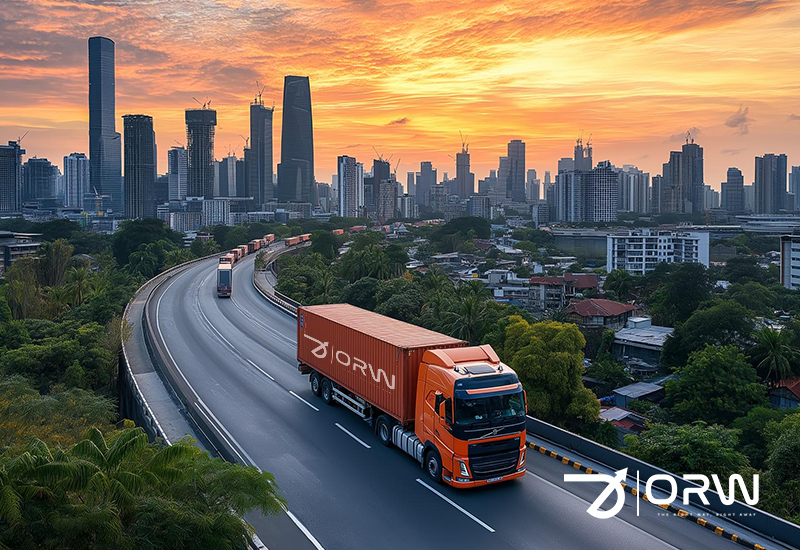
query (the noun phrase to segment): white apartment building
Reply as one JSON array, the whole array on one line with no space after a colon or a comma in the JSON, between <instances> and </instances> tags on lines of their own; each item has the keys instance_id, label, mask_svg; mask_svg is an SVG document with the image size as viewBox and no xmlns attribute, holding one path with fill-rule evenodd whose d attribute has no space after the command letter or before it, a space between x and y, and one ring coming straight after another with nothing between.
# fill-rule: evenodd
<instances>
[{"instance_id":1,"label":"white apartment building","mask_svg":"<svg viewBox=\"0 0 800 550\"><path fill-rule=\"evenodd\" d=\"M645 275L653 271L660 262L677 263L700 263L707 267L709 266L709 232L676 232L672 231L643 229L629 232L625 235L607 235L607 271L611 272L616 269L623 269L634 275Z\"/></svg>"},{"instance_id":2,"label":"white apartment building","mask_svg":"<svg viewBox=\"0 0 800 550\"><path fill-rule=\"evenodd\" d=\"M780 260L780 283L785 287L791 289L796 289L800 288L800 235L781 235Z\"/></svg>"}]
</instances>

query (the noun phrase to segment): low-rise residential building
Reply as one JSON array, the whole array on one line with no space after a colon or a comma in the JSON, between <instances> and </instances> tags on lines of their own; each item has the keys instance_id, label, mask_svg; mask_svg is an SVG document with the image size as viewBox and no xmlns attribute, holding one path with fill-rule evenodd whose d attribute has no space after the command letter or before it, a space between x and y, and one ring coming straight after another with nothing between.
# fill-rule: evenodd
<instances>
[{"instance_id":1,"label":"low-rise residential building","mask_svg":"<svg viewBox=\"0 0 800 550\"><path fill-rule=\"evenodd\" d=\"M628 321L626 327L617 331L612 346L612 353L619 358L629 358L641 360L651 365L659 365L662 350L666 340L675 329L669 327L657 326L652 325L652 319L644 317L630 317Z\"/></svg>"},{"instance_id":2,"label":"low-rise residential building","mask_svg":"<svg viewBox=\"0 0 800 550\"><path fill-rule=\"evenodd\" d=\"M623 328L627 322L638 310L636 306L604 299L587 299L572 302L567 306L565 313L577 324L582 327L601 327L605 329L616 330Z\"/></svg>"},{"instance_id":3,"label":"low-rise residential building","mask_svg":"<svg viewBox=\"0 0 800 550\"><path fill-rule=\"evenodd\" d=\"M617 407L628 408L631 403L638 400L644 400L654 403L658 403L665 398L665 389L663 386L646 382L639 382L613 390L614 403Z\"/></svg>"},{"instance_id":4,"label":"low-rise residential building","mask_svg":"<svg viewBox=\"0 0 800 550\"><path fill-rule=\"evenodd\" d=\"M791 409L800 407L800 377L796 377L790 379L779 381L769 392L771 407L778 409Z\"/></svg>"},{"instance_id":5,"label":"low-rise residential building","mask_svg":"<svg viewBox=\"0 0 800 550\"><path fill-rule=\"evenodd\" d=\"M591 290L599 289L599 277L595 274L581 274L566 273L560 276L536 276L529 279L530 291L528 301L528 310L539 312L562 308L573 298Z\"/></svg>"},{"instance_id":6,"label":"low-rise residential building","mask_svg":"<svg viewBox=\"0 0 800 550\"><path fill-rule=\"evenodd\" d=\"M622 269L634 275L645 275L653 271L659 263L700 263L707 267L709 266L709 232L689 232L644 229L631 231L623 235L607 235L607 271Z\"/></svg>"},{"instance_id":7,"label":"low-rise residential building","mask_svg":"<svg viewBox=\"0 0 800 550\"><path fill-rule=\"evenodd\" d=\"M18 233L6 231L0 231L0 273L3 273L8 268L17 260L24 257L35 255L42 244L36 240L41 234L34 234Z\"/></svg>"}]
</instances>

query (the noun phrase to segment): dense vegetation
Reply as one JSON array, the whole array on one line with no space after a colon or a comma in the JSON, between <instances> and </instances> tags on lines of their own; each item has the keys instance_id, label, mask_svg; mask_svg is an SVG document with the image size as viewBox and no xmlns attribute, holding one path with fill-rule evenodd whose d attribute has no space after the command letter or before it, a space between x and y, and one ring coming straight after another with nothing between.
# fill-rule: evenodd
<instances>
[{"instance_id":1,"label":"dense vegetation","mask_svg":"<svg viewBox=\"0 0 800 550\"><path fill-rule=\"evenodd\" d=\"M189 250L182 247L182 237L157 220L126 221L113 236L85 233L76 224L62 220L42 224L4 219L1 228L41 234L44 242L39 256L15 261L0 284L0 476L0 548L128 548L167 549L186 547L239 549L251 530L239 517L252 510L276 512L282 503L270 474L214 459L185 440L168 447L149 441L144 432L129 421L119 422L116 402L120 345L128 330L121 320L123 309L141 283L166 268L221 249L215 241L195 241Z\"/></svg>"}]
</instances>

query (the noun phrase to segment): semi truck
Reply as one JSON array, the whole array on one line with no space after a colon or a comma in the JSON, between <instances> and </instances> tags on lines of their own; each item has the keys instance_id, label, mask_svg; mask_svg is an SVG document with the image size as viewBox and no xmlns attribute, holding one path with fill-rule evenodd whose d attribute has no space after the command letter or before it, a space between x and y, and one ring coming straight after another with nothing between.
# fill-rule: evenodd
<instances>
[{"instance_id":1,"label":"semi truck","mask_svg":"<svg viewBox=\"0 0 800 550\"><path fill-rule=\"evenodd\" d=\"M329 405L340 404L368 422L383 445L398 447L416 459L432 480L463 488L480 486L515 479L525 475L526 425L526 396L515 372L501 361L490 345L471 346L466 342L347 304L330 304L297 308L297 349L298 371L309 376L312 393Z\"/></svg>"},{"instance_id":2,"label":"semi truck","mask_svg":"<svg viewBox=\"0 0 800 550\"><path fill-rule=\"evenodd\" d=\"M232 255L226 255L221 257L217 268L217 296L230 298L232 293L232 270L233 266Z\"/></svg>"}]
</instances>

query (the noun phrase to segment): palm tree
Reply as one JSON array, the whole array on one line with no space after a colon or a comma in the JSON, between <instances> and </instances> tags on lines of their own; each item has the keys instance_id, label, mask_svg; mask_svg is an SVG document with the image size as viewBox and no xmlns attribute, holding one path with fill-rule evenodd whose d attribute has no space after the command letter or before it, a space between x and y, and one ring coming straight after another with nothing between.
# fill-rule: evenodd
<instances>
[{"instance_id":1,"label":"palm tree","mask_svg":"<svg viewBox=\"0 0 800 550\"><path fill-rule=\"evenodd\" d=\"M324 269L321 274L319 281L319 299L321 304L326 304L332 301L335 279L331 269Z\"/></svg>"},{"instance_id":2,"label":"palm tree","mask_svg":"<svg viewBox=\"0 0 800 550\"><path fill-rule=\"evenodd\" d=\"M55 286L53 287L48 287L45 289L47 293L47 309L53 319L59 317L62 312L69 308L70 294L64 286Z\"/></svg>"},{"instance_id":3,"label":"palm tree","mask_svg":"<svg viewBox=\"0 0 800 550\"><path fill-rule=\"evenodd\" d=\"M73 304L80 305L86 298L92 287L92 283L89 271L86 267L77 268L73 267L67 271L65 278L66 282L65 287Z\"/></svg>"},{"instance_id":4,"label":"palm tree","mask_svg":"<svg viewBox=\"0 0 800 550\"><path fill-rule=\"evenodd\" d=\"M58 239L52 242L48 242L44 243L41 249L40 267L41 271L41 282L42 286L55 286L61 284L68 264L73 252L74 248L66 239Z\"/></svg>"},{"instance_id":5,"label":"palm tree","mask_svg":"<svg viewBox=\"0 0 800 550\"><path fill-rule=\"evenodd\" d=\"M486 323L487 313L486 301L474 294L468 294L459 299L455 304L455 308L445 313L445 320L449 329L448 332L454 337L459 338L474 343L478 342L482 335Z\"/></svg>"},{"instance_id":6,"label":"palm tree","mask_svg":"<svg viewBox=\"0 0 800 550\"><path fill-rule=\"evenodd\" d=\"M791 344L790 335L786 332L780 331L765 327L755 332L756 342L751 356L756 363L757 370L762 373L766 382L774 384L793 375L793 367L798 357L798 351Z\"/></svg>"}]
</instances>

